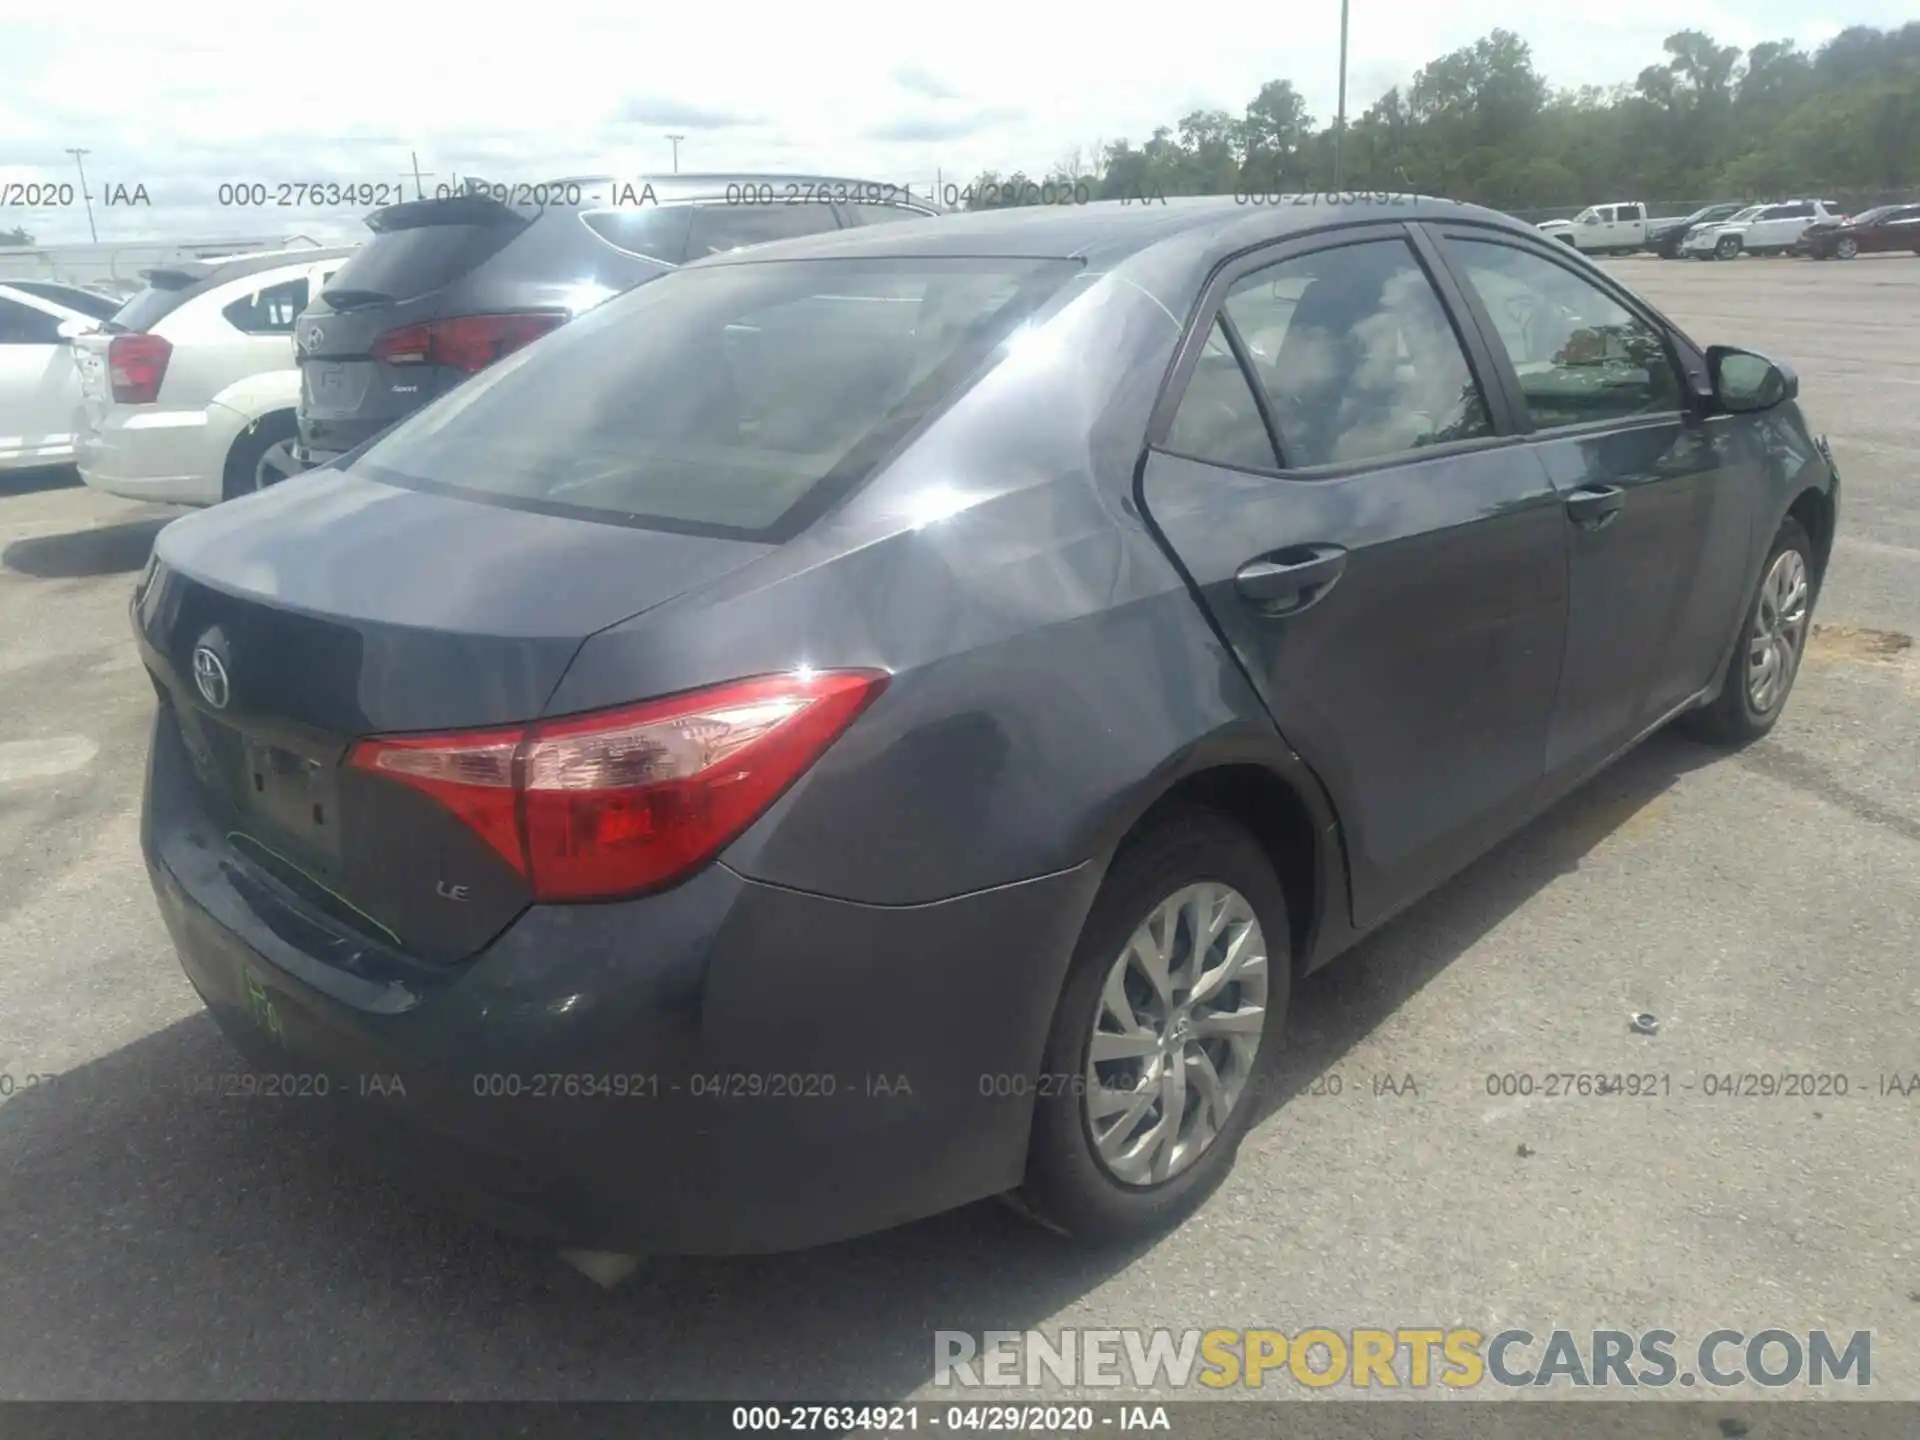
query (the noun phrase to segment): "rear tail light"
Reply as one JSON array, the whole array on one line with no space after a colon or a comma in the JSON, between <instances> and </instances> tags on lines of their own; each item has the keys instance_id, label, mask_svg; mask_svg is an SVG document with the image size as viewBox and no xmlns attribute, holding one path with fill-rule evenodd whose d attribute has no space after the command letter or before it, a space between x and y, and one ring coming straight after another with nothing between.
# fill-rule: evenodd
<instances>
[{"instance_id":1,"label":"rear tail light","mask_svg":"<svg viewBox=\"0 0 1920 1440\"><path fill-rule=\"evenodd\" d=\"M816 761L883 689L889 677L881 671L803 671L737 682L628 707L507 729L364 740L353 747L349 765L422 791L470 826L527 879L536 899L549 902L603 899L659 888L701 866L750 825Z\"/></svg>"},{"instance_id":2,"label":"rear tail light","mask_svg":"<svg viewBox=\"0 0 1920 1440\"><path fill-rule=\"evenodd\" d=\"M402 327L380 336L371 347L373 357L391 365L432 364L450 367L472 375L565 322L567 315L553 312L461 316Z\"/></svg>"},{"instance_id":3,"label":"rear tail light","mask_svg":"<svg viewBox=\"0 0 1920 1440\"><path fill-rule=\"evenodd\" d=\"M158 335L147 333L130 333L113 337L109 343L107 356L113 400L117 403L140 404L155 402L166 371L172 348L170 342Z\"/></svg>"}]
</instances>

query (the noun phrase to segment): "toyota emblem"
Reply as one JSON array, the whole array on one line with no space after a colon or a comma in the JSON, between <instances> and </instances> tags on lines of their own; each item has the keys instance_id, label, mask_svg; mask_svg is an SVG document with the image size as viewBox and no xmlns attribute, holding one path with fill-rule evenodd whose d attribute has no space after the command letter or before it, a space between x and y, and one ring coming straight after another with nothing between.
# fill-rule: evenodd
<instances>
[{"instance_id":1,"label":"toyota emblem","mask_svg":"<svg viewBox=\"0 0 1920 1440\"><path fill-rule=\"evenodd\" d=\"M205 645L199 645L192 654L192 669L196 687L204 700L215 709L225 709L230 702L230 682L225 664L214 650Z\"/></svg>"},{"instance_id":2,"label":"toyota emblem","mask_svg":"<svg viewBox=\"0 0 1920 1440\"><path fill-rule=\"evenodd\" d=\"M317 325L309 327L304 338L304 347L310 351L318 347L323 339L323 333L321 328Z\"/></svg>"}]
</instances>

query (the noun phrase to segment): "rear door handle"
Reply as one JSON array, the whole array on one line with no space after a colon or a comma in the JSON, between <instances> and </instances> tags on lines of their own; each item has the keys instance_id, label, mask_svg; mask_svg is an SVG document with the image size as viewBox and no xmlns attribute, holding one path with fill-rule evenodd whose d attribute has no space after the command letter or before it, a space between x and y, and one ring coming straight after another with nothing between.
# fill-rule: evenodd
<instances>
[{"instance_id":1,"label":"rear door handle","mask_svg":"<svg viewBox=\"0 0 1920 1440\"><path fill-rule=\"evenodd\" d=\"M1594 530L1604 528L1621 509L1624 503L1625 493L1620 487L1608 485L1595 485L1580 488L1569 495L1565 503L1568 515L1577 525Z\"/></svg>"},{"instance_id":2,"label":"rear door handle","mask_svg":"<svg viewBox=\"0 0 1920 1440\"><path fill-rule=\"evenodd\" d=\"M1240 596L1270 614L1294 613L1322 597L1344 570L1348 553L1341 547L1329 545L1301 545L1276 551L1247 562L1236 572L1235 583Z\"/></svg>"}]
</instances>

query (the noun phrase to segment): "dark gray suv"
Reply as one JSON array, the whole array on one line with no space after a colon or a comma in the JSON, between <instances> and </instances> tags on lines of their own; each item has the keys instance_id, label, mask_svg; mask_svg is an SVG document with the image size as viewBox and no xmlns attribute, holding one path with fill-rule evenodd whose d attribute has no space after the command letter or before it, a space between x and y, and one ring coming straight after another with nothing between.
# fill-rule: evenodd
<instances>
[{"instance_id":1,"label":"dark gray suv","mask_svg":"<svg viewBox=\"0 0 1920 1440\"><path fill-rule=\"evenodd\" d=\"M831 177L757 174L703 174L656 177L577 177L532 185L468 182L451 193L386 207L366 217L374 236L299 318L294 338L302 377L296 458L303 467L324 463L368 440L487 365L606 299L695 259L764 242L930 215L899 185Z\"/></svg>"}]
</instances>

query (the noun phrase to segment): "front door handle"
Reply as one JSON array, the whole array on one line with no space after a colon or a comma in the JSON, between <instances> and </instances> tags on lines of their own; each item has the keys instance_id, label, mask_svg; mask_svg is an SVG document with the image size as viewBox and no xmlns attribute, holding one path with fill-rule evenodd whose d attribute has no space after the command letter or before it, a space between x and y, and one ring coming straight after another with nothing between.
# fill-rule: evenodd
<instances>
[{"instance_id":1,"label":"front door handle","mask_svg":"<svg viewBox=\"0 0 1920 1440\"><path fill-rule=\"evenodd\" d=\"M1241 596L1270 614L1294 613L1322 597L1344 570L1348 553L1341 547L1329 545L1301 545L1276 551L1247 562L1236 572L1235 585Z\"/></svg>"},{"instance_id":2,"label":"front door handle","mask_svg":"<svg viewBox=\"0 0 1920 1440\"><path fill-rule=\"evenodd\" d=\"M1567 512L1574 523L1586 529L1597 530L1605 527L1621 509L1624 503L1625 493L1620 487L1608 485L1594 485L1580 488L1569 495L1565 503Z\"/></svg>"}]
</instances>

